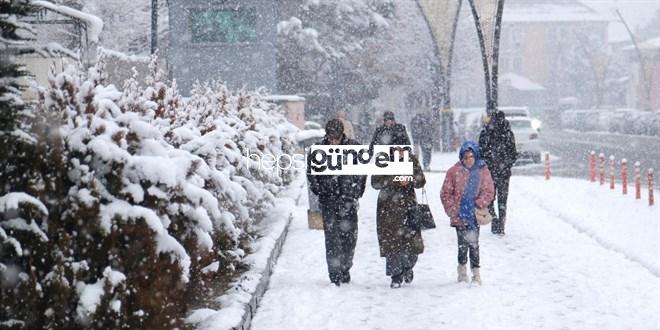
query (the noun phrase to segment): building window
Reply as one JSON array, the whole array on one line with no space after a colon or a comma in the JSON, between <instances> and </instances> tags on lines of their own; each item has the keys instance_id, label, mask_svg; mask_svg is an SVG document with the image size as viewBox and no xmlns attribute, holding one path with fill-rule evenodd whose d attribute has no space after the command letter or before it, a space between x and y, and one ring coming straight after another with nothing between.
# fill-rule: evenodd
<instances>
[{"instance_id":1,"label":"building window","mask_svg":"<svg viewBox=\"0 0 660 330\"><path fill-rule=\"evenodd\" d=\"M250 42L255 41L257 36L256 29L257 14L255 8L241 8L237 9L190 9L190 26L193 43L211 43L215 42L222 43L229 43Z\"/></svg>"}]
</instances>

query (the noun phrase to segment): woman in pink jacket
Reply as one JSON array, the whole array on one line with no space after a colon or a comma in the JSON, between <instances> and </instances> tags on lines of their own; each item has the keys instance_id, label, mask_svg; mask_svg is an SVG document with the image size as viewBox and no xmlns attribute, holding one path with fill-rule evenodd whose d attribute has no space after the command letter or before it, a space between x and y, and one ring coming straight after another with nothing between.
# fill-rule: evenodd
<instances>
[{"instance_id":1,"label":"woman in pink jacket","mask_svg":"<svg viewBox=\"0 0 660 330\"><path fill-rule=\"evenodd\" d=\"M458 243L458 282L468 282L466 266L468 251L472 273L472 283L482 284L479 269L479 227L475 215L476 208L486 208L494 198L494 190L493 181L489 169L481 158L479 146L475 142L467 141L461 146L459 153L459 161L448 170L441 191L441 200L446 213L450 219L450 225L456 228Z\"/></svg>"}]
</instances>

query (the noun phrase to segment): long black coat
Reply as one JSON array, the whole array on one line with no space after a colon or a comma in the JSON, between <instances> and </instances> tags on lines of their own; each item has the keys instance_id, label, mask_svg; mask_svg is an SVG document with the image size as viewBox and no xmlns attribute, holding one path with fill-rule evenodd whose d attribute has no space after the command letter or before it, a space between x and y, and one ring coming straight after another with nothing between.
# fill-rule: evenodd
<instances>
[{"instance_id":1,"label":"long black coat","mask_svg":"<svg viewBox=\"0 0 660 330\"><path fill-rule=\"evenodd\" d=\"M407 228L405 224L408 209L417 203L414 188L422 188L427 181L416 157L412 155L413 163L413 181L405 187L394 181L394 176L386 175L373 175L371 178L371 184L374 189L380 190L377 203L377 232L381 257L386 257L402 253L413 255L421 254L424 250L424 246L421 234L421 231L413 231Z\"/></svg>"},{"instance_id":2,"label":"long black coat","mask_svg":"<svg viewBox=\"0 0 660 330\"><path fill-rule=\"evenodd\" d=\"M308 175L309 186L311 191L318 196L321 206L334 210L338 210L350 208L357 204L357 200L362 197L365 190L366 180L366 176L350 175ZM340 144L343 145L360 145L357 141L348 138L344 135ZM328 140L324 138L319 144L328 145Z\"/></svg>"},{"instance_id":3,"label":"long black coat","mask_svg":"<svg viewBox=\"0 0 660 330\"><path fill-rule=\"evenodd\" d=\"M411 134L415 144L422 144L431 145L433 141L434 134L433 121L430 115L421 113L414 116L411 122L410 129L411 127Z\"/></svg>"},{"instance_id":4,"label":"long black coat","mask_svg":"<svg viewBox=\"0 0 660 330\"><path fill-rule=\"evenodd\" d=\"M483 158L486 162L491 173L494 178L505 177L510 177L512 168L517 159L517 154L515 138L508 122L501 111L496 111L493 115L492 122L485 126L480 133L479 138L479 145Z\"/></svg>"},{"instance_id":5,"label":"long black coat","mask_svg":"<svg viewBox=\"0 0 660 330\"><path fill-rule=\"evenodd\" d=\"M393 144L400 145L411 145L410 140L408 136L407 131L404 125L397 123L390 127L382 126L378 127L374 133L371 143L371 145L389 145Z\"/></svg>"}]
</instances>

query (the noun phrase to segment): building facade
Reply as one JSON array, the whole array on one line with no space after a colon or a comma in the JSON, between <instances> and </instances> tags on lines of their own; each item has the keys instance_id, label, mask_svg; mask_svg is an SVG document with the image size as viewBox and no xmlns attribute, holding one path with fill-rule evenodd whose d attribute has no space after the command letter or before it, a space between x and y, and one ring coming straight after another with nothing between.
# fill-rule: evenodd
<instances>
[{"instance_id":1,"label":"building facade","mask_svg":"<svg viewBox=\"0 0 660 330\"><path fill-rule=\"evenodd\" d=\"M278 1L266 0L170 0L169 5L170 47L168 54L168 64L171 77L176 79L182 93L187 96L195 81L218 80L225 81L231 89L246 87L252 89L263 87L274 92L276 87L276 27L278 20Z\"/></svg>"},{"instance_id":2,"label":"building facade","mask_svg":"<svg viewBox=\"0 0 660 330\"><path fill-rule=\"evenodd\" d=\"M571 97L577 98L581 106L592 106L598 102L598 93L604 93L602 86L598 86L593 82L604 77L607 68L603 67L603 63L606 59L604 52L607 48L607 31L609 20L577 0L507 0L505 4L500 45L499 70L501 74L514 74L541 85L545 92L536 93L542 100L536 102L538 106L554 107L560 99ZM526 105L524 104L507 104L511 105Z\"/></svg>"}]
</instances>

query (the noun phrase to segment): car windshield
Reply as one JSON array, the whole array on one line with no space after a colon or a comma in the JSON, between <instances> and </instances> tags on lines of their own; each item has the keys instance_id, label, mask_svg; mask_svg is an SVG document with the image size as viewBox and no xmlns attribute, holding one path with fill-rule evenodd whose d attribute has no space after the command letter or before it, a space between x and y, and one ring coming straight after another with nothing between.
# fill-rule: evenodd
<instances>
[{"instance_id":1,"label":"car windshield","mask_svg":"<svg viewBox=\"0 0 660 330\"><path fill-rule=\"evenodd\" d=\"M518 129L527 128L531 128L531 122L526 120L510 120L510 124L512 129Z\"/></svg>"}]
</instances>

